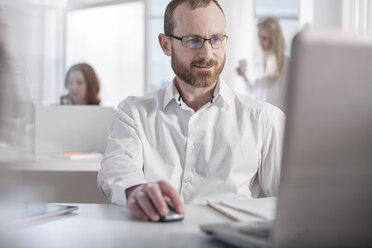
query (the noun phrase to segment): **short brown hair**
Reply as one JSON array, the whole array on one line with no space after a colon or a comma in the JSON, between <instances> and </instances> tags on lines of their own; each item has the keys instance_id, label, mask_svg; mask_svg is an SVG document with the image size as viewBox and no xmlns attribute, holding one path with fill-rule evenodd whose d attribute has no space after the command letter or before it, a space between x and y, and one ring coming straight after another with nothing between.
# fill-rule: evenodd
<instances>
[{"instance_id":1,"label":"short brown hair","mask_svg":"<svg viewBox=\"0 0 372 248\"><path fill-rule=\"evenodd\" d=\"M98 95L100 88L99 80L93 68L88 64L84 63L79 63L81 64L76 64L70 67L66 74L65 81L65 86L67 89L67 83L69 74L73 71L81 71L83 75L87 85L87 104L92 105L99 105L100 103L100 99Z\"/></svg>"},{"instance_id":2,"label":"short brown hair","mask_svg":"<svg viewBox=\"0 0 372 248\"><path fill-rule=\"evenodd\" d=\"M164 18L164 31L165 35L169 35L173 34L173 31L175 26L173 18L174 11L176 7L185 2L189 3L191 7L191 9L195 9L199 7L204 7L208 6L211 2L214 2L219 8L222 12L224 14L223 10L219 4L217 0L171 0L167 6L165 11Z\"/></svg>"}]
</instances>

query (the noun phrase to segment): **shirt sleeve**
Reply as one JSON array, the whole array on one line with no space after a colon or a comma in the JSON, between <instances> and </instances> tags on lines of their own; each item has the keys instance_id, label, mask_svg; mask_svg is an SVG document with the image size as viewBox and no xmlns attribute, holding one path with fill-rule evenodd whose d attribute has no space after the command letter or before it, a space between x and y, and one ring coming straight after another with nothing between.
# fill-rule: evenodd
<instances>
[{"instance_id":1,"label":"shirt sleeve","mask_svg":"<svg viewBox=\"0 0 372 248\"><path fill-rule=\"evenodd\" d=\"M277 196L279 187L280 177L281 162L284 133L285 116L283 112L276 108L275 107L275 111L269 117L267 124L267 131L264 137L262 147L262 160L261 165L258 171L258 175L259 183L262 192L266 197Z\"/></svg>"},{"instance_id":2,"label":"shirt sleeve","mask_svg":"<svg viewBox=\"0 0 372 248\"><path fill-rule=\"evenodd\" d=\"M120 205L126 205L126 199L125 190L133 186L148 182L144 179L143 166L143 161L142 144L137 131L137 127L134 120L130 114L129 108L124 100L119 106L118 110L114 111L112 129L108 139L108 141L104 157L101 163L101 168L98 174L97 179L98 187L105 196L113 203Z\"/></svg>"}]
</instances>

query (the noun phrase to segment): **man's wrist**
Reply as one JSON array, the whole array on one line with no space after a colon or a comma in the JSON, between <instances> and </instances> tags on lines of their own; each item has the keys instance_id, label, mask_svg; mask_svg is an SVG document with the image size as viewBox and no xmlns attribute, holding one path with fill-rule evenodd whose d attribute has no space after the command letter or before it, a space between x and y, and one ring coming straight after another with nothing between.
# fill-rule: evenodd
<instances>
[{"instance_id":1,"label":"man's wrist","mask_svg":"<svg viewBox=\"0 0 372 248\"><path fill-rule=\"evenodd\" d=\"M134 186L133 186L126 189L125 191L126 199L128 200L129 197L133 191L137 188L143 184L139 184Z\"/></svg>"}]
</instances>

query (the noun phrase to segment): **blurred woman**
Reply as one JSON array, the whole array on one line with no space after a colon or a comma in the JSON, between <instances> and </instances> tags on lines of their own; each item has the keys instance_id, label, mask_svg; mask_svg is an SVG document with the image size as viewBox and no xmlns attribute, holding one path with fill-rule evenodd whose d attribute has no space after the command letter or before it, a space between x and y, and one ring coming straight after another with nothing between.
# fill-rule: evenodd
<instances>
[{"instance_id":1,"label":"blurred woman","mask_svg":"<svg viewBox=\"0 0 372 248\"><path fill-rule=\"evenodd\" d=\"M84 63L73 65L67 72L65 80L65 86L68 91L68 95L62 96L60 100L62 105L71 105L69 104L78 105L100 105L100 100L98 95L100 86L98 78L93 68L89 64Z\"/></svg>"},{"instance_id":2,"label":"blurred woman","mask_svg":"<svg viewBox=\"0 0 372 248\"><path fill-rule=\"evenodd\" d=\"M241 61L240 65L237 69L238 74L243 77L248 94L255 98L272 104L278 107L284 111L286 92L287 71L289 58L284 55L285 43L281 27L277 19L272 17L268 17L261 20L257 25L259 42L263 55L262 61L256 65L253 77L254 85L249 81L245 71L245 61Z\"/></svg>"}]
</instances>

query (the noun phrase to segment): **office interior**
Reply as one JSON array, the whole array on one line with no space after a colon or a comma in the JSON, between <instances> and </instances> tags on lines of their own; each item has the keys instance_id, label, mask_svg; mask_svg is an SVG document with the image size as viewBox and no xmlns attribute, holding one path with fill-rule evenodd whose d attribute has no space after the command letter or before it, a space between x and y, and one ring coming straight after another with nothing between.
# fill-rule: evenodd
<instances>
[{"instance_id":1,"label":"office interior","mask_svg":"<svg viewBox=\"0 0 372 248\"><path fill-rule=\"evenodd\" d=\"M60 111L61 122L68 119L71 113L63 112L64 106L59 106L59 98L66 93L64 78L67 69L75 63L87 62L93 65L101 81L100 106L93 110L97 119L107 118L107 113L111 113L123 98L134 95L141 96L170 84L174 76L170 66L170 59L163 54L158 43L157 35L162 32L163 13L168 0L40 0L0 0L4 36L9 54L9 59L14 69L12 73L17 83L17 95L21 100L16 103L20 107L22 114L16 125L12 142L1 144L1 163L3 168L12 169L6 173L9 178L3 179L18 190L20 198L25 197L30 200L65 203L109 203L96 187L96 178L100 165L100 157L78 160L62 159L51 155L66 152L104 152L105 138L98 137L94 147L86 147L93 142L82 142L73 148L76 142L67 136L72 132L63 132L55 137L56 143L50 143L37 129L39 125L42 131L58 132L54 126L42 125L55 118L43 112L43 107L55 107L55 111ZM283 29L286 42L286 53L289 57L292 38L303 28L309 27L339 29L360 34L372 32L372 0L287 0L283 1L267 0L219 0L227 18L227 32L229 39L226 49L227 59L222 78L234 89L241 90L239 86L241 80L236 73L238 61L244 59L251 65L261 54L258 46L256 22L264 16L274 16L279 19ZM66 121L66 125L74 125L72 129L78 132L85 128L75 123ZM110 122L96 124L104 126L103 136L108 136ZM92 113L85 114L85 108L81 106L79 118L90 118ZM36 116L40 111L47 115L38 120ZM8 180L12 176L17 177L16 181ZM58 144L64 140L68 140L67 144Z\"/></svg>"},{"instance_id":2,"label":"office interior","mask_svg":"<svg viewBox=\"0 0 372 248\"><path fill-rule=\"evenodd\" d=\"M27 154L28 162L19 168L30 183L46 184L49 192L41 191L40 196L33 196L43 201L58 202L107 202L96 189L95 177L99 166L99 158L94 161L72 161L57 159L51 160L47 153L94 151L84 147L84 142L78 147L61 147L47 151L39 151L40 138L35 134L38 123L35 117L38 107L58 105L60 96L66 93L64 85L64 76L67 69L75 63L87 62L93 65L101 82L101 106L114 109L121 100L132 95L144 95L167 85L172 81L174 75L170 67L170 59L163 54L157 40L157 35L162 32L163 13L168 0L109 1L105 0L73 0L35 1L23 0L11 1L1 0L0 4L3 17L5 38L11 61L14 67L19 93L24 100L24 119L15 132L20 134L14 153ZM227 17L227 33L229 37L227 48L227 62L221 77L234 89L239 91L241 81L236 72L238 61L244 59L253 65L260 52L258 45L256 22L264 16L276 16L280 21L286 41L286 55L290 56L291 40L298 31L307 26L321 28L343 29L351 32L367 33L372 31L372 1L330 0L290 0L278 2L274 1L220 0ZM4 153L8 155L13 153L4 149ZM48 116L44 117L43 122L48 122ZM48 124L39 129L48 129ZM104 140L98 147L104 147Z\"/></svg>"}]
</instances>

